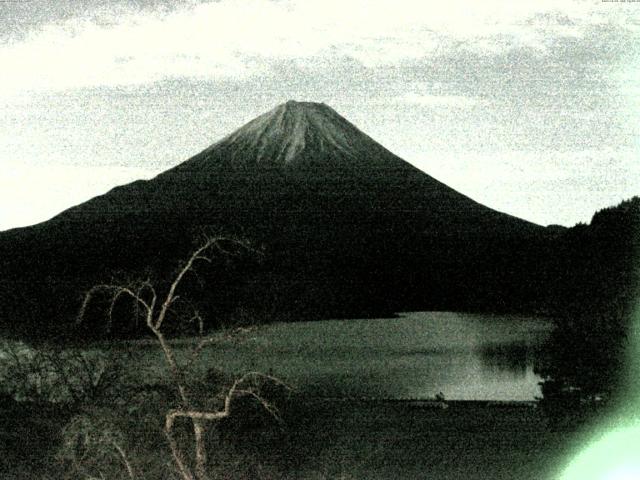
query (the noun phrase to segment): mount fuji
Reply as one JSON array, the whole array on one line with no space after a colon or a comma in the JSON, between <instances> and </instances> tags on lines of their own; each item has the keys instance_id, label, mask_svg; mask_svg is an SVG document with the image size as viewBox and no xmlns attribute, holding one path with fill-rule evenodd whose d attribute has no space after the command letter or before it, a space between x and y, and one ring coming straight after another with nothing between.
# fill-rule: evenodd
<instances>
[{"instance_id":1,"label":"mount fuji","mask_svg":"<svg viewBox=\"0 0 640 480\"><path fill-rule=\"evenodd\" d=\"M245 238L266 248L266 261L241 273L221 273L227 284L215 286L216 313L226 315L240 302L250 311L277 311L291 318L379 315L410 309L440 309L501 311L526 310L536 303L539 278L531 271L553 235L549 229L488 208L452 189L387 150L331 108L321 103L289 101L258 117L190 159L152 179L130 183L74 207L41 224L0 233L0 254L3 261L3 276L0 280L1 324L11 331L18 317L26 331L69 324L83 291L95 283L124 274L136 278L150 271L165 275L193 247L193 238L203 231L226 233Z\"/></svg>"}]
</instances>

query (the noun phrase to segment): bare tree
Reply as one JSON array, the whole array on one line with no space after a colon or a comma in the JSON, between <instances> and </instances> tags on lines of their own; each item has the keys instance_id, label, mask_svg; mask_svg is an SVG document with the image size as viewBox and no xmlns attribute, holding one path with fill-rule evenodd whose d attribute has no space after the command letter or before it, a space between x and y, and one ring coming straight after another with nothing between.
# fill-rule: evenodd
<instances>
[{"instance_id":1,"label":"bare tree","mask_svg":"<svg viewBox=\"0 0 640 480\"><path fill-rule=\"evenodd\" d=\"M62 433L64 441L58 455L59 459L69 461L71 465L71 475L78 474L86 479L105 477L99 468L102 463L109 463L112 459L121 464L129 480L135 480L137 475L126 451L126 439L124 434L109 421L81 414L76 416L64 429ZM93 475L94 469L99 472L100 477Z\"/></svg>"},{"instance_id":2,"label":"bare tree","mask_svg":"<svg viewBox=\"0 0 640 480\"><path fill-rule=\"evenodd\" d=\"M187 274L196 274L196 265L202 263L211 264L216 256L232 257L242 254L262 255L260 251L256 250L247 243L234 238L217 236L219 237L207 237L191 254L174 276L166 292L161 292L148 280L133 283L127 286L112 284L96 285L86 293L77 321L82 323L88 307L94 296L100 292L108 293L110 301L106 320L111 324L116 303L123 298L128 298L135 304L136 310L143 317L147 327L155 337L160 347L173 384L179 394L180 406L166 413L164 430L176 466L180 475L183 480L207 480L207 454L205 442L205 435L208 423L218 421L231 415L233 404L236 399L248 396L254 399L274 418L281 420L277 407L260 394L260 383L271 382L289 388L276 378L257 372L250 372L235 380L224 396L223 408L214 411L199 408L195 398L191 395L185 370L188 366L180 364L172 346L165 334L167 317L180 297L178 292ZM173 431L175 421L179 418L185 418L191 422L193 430L195 458L191 463L178 443ZM196 308L190 304L193 314L179 318L180 322L194 322L198 325L199 340L194 347L189 364L190 366L205 346L213 341L213 337L205 337L204 320Z\"/></svg>"},{"instance_id":3,"label":"bare tree","mask_svg":"<svg viewBox=\"0 0 640 480\"><path fill-rule=\"evenodd\" d=\"M94 401L113 389L123 372L124 365L108 353L86 352L74 348L66 349L46 345L35 348L19 342L5 341L0 344L0 381L4 391L16 400L78 405Z\"/></svg>"}]
</instances>

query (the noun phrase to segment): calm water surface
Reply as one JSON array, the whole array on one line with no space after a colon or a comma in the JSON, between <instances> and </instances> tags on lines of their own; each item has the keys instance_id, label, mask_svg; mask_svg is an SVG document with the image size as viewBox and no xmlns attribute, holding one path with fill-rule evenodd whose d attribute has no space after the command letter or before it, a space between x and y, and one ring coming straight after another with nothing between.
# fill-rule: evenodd
<instances>
[{"instance_id":1,"label":"calm water surface","mask_svg":"<svg viewBox=\"0 0 640 480\"><path fill-rule=\"evenodd\" d=\"M191 367L201 373L210 368L217 368L238 374L251 370L272 373L303 392L319 396L334 397L348 396L405 399L420 399L431 398L441 391L447 399L474 400L531 400L540 395L539 378L534 372L534 366L540 347L553 329L551 323L538 318L439 312L414 312L401 315L397 318L336 320L275 324L260 327L240 339L223 339L205 348ZM134 357L129 357L136 381L147 382L167 374L163 358L157 345L152 341L137 341L129 344L118 343L116 347L136 351ZM194 343L193 339L181 339L174 343L179 358L185 359Z\"/></svg>"},{"instance_id":2,"label":"calm water surface","mask_svg":"<svg viewBox=\"0 0 640 480\"><path fill-rule=\"evenodd\" d=\"M439 312L415 312L388 319L336 320L280 324L263 327L240 344L216 345L204 352L204 364L221 366L238 371L253 369L272 372L304 391L327 396L353 395L392 398L429 398L441 391L447 399L476 400L532 400L540 394L538 383L540 379L534 372L534 362L539 348L552 330L551 323L538 318Z\"/></svg>"}]
</instances>

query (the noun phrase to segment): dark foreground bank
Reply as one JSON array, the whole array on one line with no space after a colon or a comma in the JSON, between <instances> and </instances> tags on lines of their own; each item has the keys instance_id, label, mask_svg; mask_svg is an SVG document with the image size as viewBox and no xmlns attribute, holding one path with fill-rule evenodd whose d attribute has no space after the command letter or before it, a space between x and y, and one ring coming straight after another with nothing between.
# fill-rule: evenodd
<instances>
[{"instance_id":1,"label":"dark foreground bank","mask_svg":"<svg viewBox=\"0 0 640 480\"><path fill-rule=\"evenodd\" d=\"M445 405L432 402L342 400L312 399L295 396L288 400L283 416L286 422L283 426L249 409L220 424L209 433L210 469L213 478L248 479L487 479L550 479L570 452L571 439L579 427L580 421L561 421L533 403L449 402ZM26 403L19 404L6 400L0 409L2 428L0 475L3 479L54 478L86 478L81 471L73 471L69 463L69 452L62 454L63 428L78 412ZM121 415L113 409L104 409L116 422L126 418L126 432L116 439L126 452L137 479L175 479L162 430L162 415L149 411ZM123 465L108 449L96 471L105 478L128 478ZM77 445L65 445L75 455L82 455L83 444L79 439Z\"/></svg>"}]
</instances>

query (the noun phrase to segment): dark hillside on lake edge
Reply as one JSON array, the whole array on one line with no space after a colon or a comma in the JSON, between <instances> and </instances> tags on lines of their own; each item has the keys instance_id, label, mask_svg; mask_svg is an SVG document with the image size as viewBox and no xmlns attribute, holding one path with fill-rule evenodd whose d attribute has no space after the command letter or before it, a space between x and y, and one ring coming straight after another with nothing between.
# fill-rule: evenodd
<instances>
[{"instance_id":1,"label":"dark hillside on lake edge","mask_svg":"<svg viewBox=\"0 0 640 480\"><path fill-rule=\"evenodd\" d=\"M0 233L0 255L3 275L0 281L1 323L3 328L33 335L71 323L83 292L93 284L114 278L138 278L151 272L162 278L192 249L194 237L204 231L237 235L265 248L266 259L260 266L239 264L230 269L221 262L207 293L212 318L223 318L238 307L259 319L276 313L281 318L315 318L388 315L399 310L432 309L500 311L531 311L540 308L548 280L556 277L556 263L546 261L563 229L548 229L490 209L453 190L394 155L324 104L291 101L263 114L194 157L148 181L132 182L70 209L39 225Z\"/></svg>"},{"instance_id":2,"label":"dark hillside on lake edge","mask_svg":"<svg viewBox=\"0 0 640 480\"><path fill-rule=\"evenodd\" d=\"M548 346L550 353L547 364L540 367L540 373L548 380L542 389L546 397L552 399L577 388L581 395L610 397L619 394L621 389L629 387L628 360L633 338L630 334L634 308L640 298L640 197L634 197L615 206L595 212L590 225L579 224L565 231L560 237L550 259L558 274L549 280L547 303L555 315L557 327Z\"/></svg>"}]
</instances>

